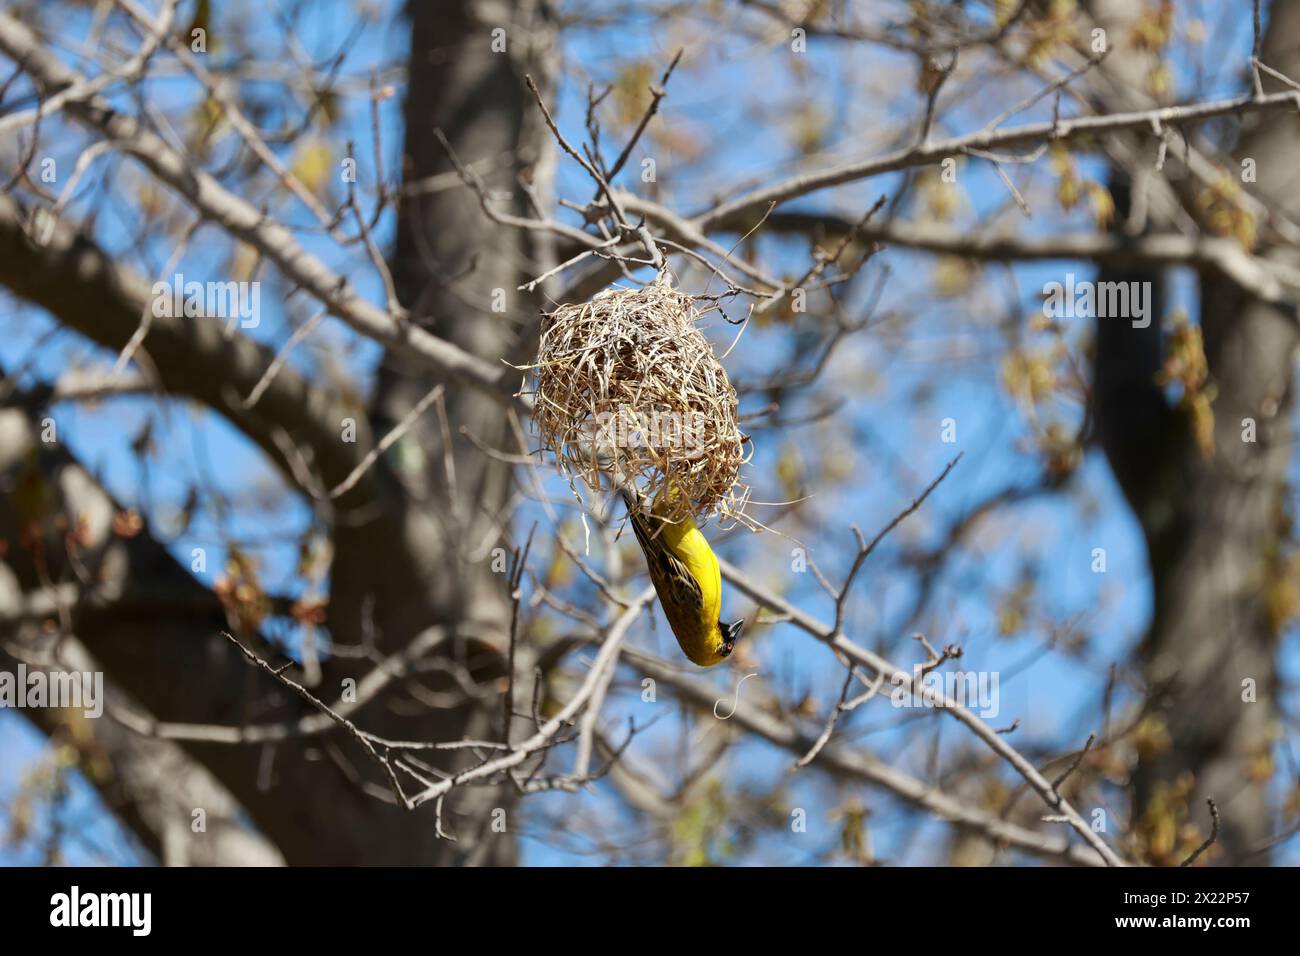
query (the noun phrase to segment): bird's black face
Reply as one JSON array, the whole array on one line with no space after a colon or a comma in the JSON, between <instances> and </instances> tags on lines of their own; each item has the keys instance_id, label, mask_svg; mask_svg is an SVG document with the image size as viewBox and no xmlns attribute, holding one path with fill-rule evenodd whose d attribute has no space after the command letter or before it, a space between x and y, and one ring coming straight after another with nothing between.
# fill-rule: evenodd
<instances>
[{"instance_id":1,"label":"bird's black face","mask_svg":"<svg viewBox=\"0 0 1300 956\"><path fill-rule=\"evenodd\" d=\"M728 623L719 622L719 628L723 641L722 654L724 658L732 654L736 642L740 637L745 621L741 619L734 622Z\"/></svg>"}]
</instances>

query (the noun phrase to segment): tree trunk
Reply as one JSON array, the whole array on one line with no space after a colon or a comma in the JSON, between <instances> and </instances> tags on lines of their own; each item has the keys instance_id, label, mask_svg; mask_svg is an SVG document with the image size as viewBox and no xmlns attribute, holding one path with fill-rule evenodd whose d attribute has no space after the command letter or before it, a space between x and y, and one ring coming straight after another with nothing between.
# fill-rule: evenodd
<instances>
[{"instance_id":1,"label":"tree trunk","mask_svg":"<svg viewBox=\"0 0 1300 956\"><path fill-rule=\"evenodd\" d=\"M439 417L433 409L334 506L329 628L335 644L390 655L433 627L446 636L436 654L444 675L397 681L355 715L356 724L386 737L417 740L499 739L503 729L502 674L511 613L504 575L493 574L488 556L509 524L510 466L476 452L445 459ZM246 662L218 633L227 623L221 603L146 532L127 538L113 531L116 504L64 450L37 440L44 396L30 396L0 419L0 537L9 547L0 571L0 623L7 634L34 632L23 608L47 595L50 583L92 582L72 616L70 631L116 686L116 695L159 720L191 724L243 725L298 721L309 709ZM497 812L512 807L513 786L458 789L442 812L454 842L437 836L432 805L410 813L385 800L386 780L349 737L332 732L257 746L186 742L180 748L150 740L150 756L186 754L222 788L205 790L202 778L179 793L203 794L211 819L234 795L262 835L293 865L509 863L517 852L512 821ZM513 7L468 0L457 5L412 2L403 181L451 169L432 131L440 126L463 161L481 168L490 188L516 190L516 178L532 174L549 147L521 80L528 69L545 90L552 35L543 10L526 0ZM156 356L165 388L218 409L289 473L276 433L297 435L328 488L348 474L368 444L399 421L436 383L429 374L390 356L384 360L373 405L355 446L342 441L343 419L356 412L284 368L252 414L240 406L270 357L251 343L229 348L213 324L157 320L143 346ZM521 236L488 221L470 190L458 188L404 199L392 268L401 298L419 321L490 361L521 358L530 350L537 304L513 291L531 266ZM40 249L27 236L21 208L0 202L0 249L12 253L0 267L6 284L110 349L120 349L137 324L147 289L83 238L57 233ZM275 851L234 841L176 851L175 835L190 832L190 796L166 803L125 766L94 782L122 816L159 859L201 862L273 862ZM469 448L460 427L493 447L508 448L513 440L501 405L447 382L446 409L453 450ZM314 690L326 701L337 700L343 680L372 672L374 658L340 655L327 663ZM89 722L97 752L128 756L121 730L103 720ZM73 563L66 547L67 531L85 517L89 523ZM427 694L456 689L468 703L430 705ZM491 50L495 26L506 28L507 54ZM491 310L496 289L504 290L505 313ZM475 759L459 750L443 766ZM488 14L502 9L512 15L499 25Z\"/></svg>"},{"instance_id":2,"label":"tree trunk","mask_svg":"<svg viewBox=\"0 0 1300 956\"><path fill-rule=\"evenodd\" d=\"M1267 863L1263 850L1274 824L1266 792L1277 716L1276 657L1280 625L1269 600L1282 569L1280 550L1288 530L1286 500L1292 406L1291 374L1298 333L1294 314L1250 299L1229 281L1206 273L1200 283L1200 326L1210 381L1217 394L1212 403L1214 452L1207 458L1193 437L1193 422L1185 409L1171 407L1155 378L1162 365L1160 306L1150 329L1134 329L1123 319L1099 319L1094 394L1099 438L1145 535L1154 587L1154 616L1139 651L1153 719L1139 752L1136 785L1135 828L1144 851L1155 862L1175 863L1212 828L1206 799L1217 804L1223 820L1212 863ZM1259 184L1244 186L1293 219L1299 212L1294 155L1300 140L1294 121L1267 120L1244 134L1237 153L1256 160ZM1300 2L1274 3L1263 60L1289 74L1300 65L1300 50L1291 42L1300 28ZM1160 289L1161 276L1103 269L1099 281L1150 281ZM1116 198L1121 222L1128 209L1127 184L1117 181Z\"/></svg>"}]
</instances>

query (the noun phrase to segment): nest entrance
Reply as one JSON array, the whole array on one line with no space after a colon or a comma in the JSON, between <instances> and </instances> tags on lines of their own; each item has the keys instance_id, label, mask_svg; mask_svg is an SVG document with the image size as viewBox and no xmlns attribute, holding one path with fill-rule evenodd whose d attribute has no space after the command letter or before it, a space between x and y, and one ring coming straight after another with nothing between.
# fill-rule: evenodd
<instances>
[{"instance_id":1,"label":"nest entrance","mask_svg":"<svg viewBox=\"0 0 1300 956\"><path fill-rule=\"evenodd\" d=\"M677 489L669 518L718 513L739 518L750 492L738 475L747 459L738 423L736 393L697 322L703 312L692 298L673 289L665 272L656 281L641 289L609 289L581 304L564 305L544 316L535 374L534 422L542 448L554 453L557 465L571 483L578 478L595 491L602 487L601 477L634 486L645 496L656 499L667 486Z\"/></svg>"}]
</instances>

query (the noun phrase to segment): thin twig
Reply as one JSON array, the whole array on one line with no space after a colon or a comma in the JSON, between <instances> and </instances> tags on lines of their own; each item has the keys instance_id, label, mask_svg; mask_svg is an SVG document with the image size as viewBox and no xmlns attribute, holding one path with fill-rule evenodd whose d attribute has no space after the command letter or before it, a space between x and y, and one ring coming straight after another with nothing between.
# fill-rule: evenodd
<instances>
[{"instance_id":1,"label":"thin twig","mask_svg":"<svg viewBox=\"0 0 1300 956\"><path fill-rule=\"evenodd\" d=\"M306 702L328 716L358 742L372 759L384 770L394 794L400 805L410 810L412 805L404 793L389 760L379 752L367 737L351 721L337 713L303 686L284 675L285 667L275 668L252 652L229 632L221 631L222 635L238 649L248 661L271 676Z\"/></svg>"},{"instance_id":2,"label":"thin twig","mask_svg":"<svg viewBox=\"0 0 1300 956\"><path fill-rule=\"evenodd\" d=\"M328 496L332 499L337 498L353 488L365 473L384 452L402 437L441 395L445 386L440 382L424 396L399 423L384 436L377 445L368 452L362 460L345 479L329 491Z\"/></svg>"},{"instance_id":3,"label":"thin twig","mask_svg":"<svg viewBox=\"0 0 1300 956\"><path fill-rule=\"evenodd\" d=\"M1220 827L1220 816L1217 806L1212 798L1205 799L1212 818L1212 830L1209 836L1193 853L1180 863L1180 867L1186 867L1193 863L1212 845L1216 842Z\"/></svg>"}]
</instances>

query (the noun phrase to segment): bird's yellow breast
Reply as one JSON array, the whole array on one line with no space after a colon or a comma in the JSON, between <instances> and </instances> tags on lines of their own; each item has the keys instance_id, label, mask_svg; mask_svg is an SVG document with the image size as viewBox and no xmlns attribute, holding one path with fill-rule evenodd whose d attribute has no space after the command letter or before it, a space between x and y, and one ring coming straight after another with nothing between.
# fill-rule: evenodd
<instances>
[{"instance_id":1,"label":"bird's yellow breast","mask_svg":"<svg viewBox=\"0 0 1300 956\"><path fill-rule=\"evenodd\" d=\"M711 548L691 516L687 515L676 521L667 521L668 501L661 497L652 509L653 519L640 515L638 506L630 495L626 495L633 528L646 557L649 571L665 615L683 651L691 661L701 666L711 666L726 658L729 652L719 624L721 605L721 578L719 564Z\"/></svg>"},{"instance_id":2,"label":"bird's yellow breast","mask_svg":"<svg viewBox=\"0 0 1300 956\"><path fill-rule=\"evenodd\" d=\"M676 522L658 521L658 544L670 551L686 568L699 587L701 602L698 608L684 606L661 593L661 604L682 650L693 663L707 667L719 663L726 655L719 626L721 603L721 576L717 559L703 534L689 515ZM655 505L654 512L662 519L665 509L662 500ZM656 581L656 589L661 589L660 582Z\"/></svg>"},{"instance_id":3,"label":"bird's yellow breast","mask_svg":"<svg viewBox=\"0 0 1300 956\"><path fill-rule=\"evenodd\" d=\"M665 523L659 533L662 541L686 566L701 588L703 601L700 617L714 629L719 618L721 607L721 581L719 565L715 555L704 536L693 521L688 517L675 524Z\"/></svg>"}]
</instances>

